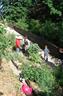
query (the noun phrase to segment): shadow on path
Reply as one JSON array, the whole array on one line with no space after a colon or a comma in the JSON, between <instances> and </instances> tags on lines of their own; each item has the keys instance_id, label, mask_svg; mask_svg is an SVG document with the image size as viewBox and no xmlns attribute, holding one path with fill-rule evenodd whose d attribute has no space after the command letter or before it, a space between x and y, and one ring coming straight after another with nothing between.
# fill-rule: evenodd
<instances>
[{"instance_id":1,"label":"shadow on path","mask_svg":"<svg viewBox=\"0 0 63 96\"><path fill-rule=\"evenodd\" d=\"M13 61L15 60L11 60L14 66L18 69L18 66L16 62Z\"/></svg>"},{"instance_id":2,"label":"shadow on path","mask_svg":"<svg viewBox=\"0 0 63 96\"><path fill-rule=\"evenodd\" d=\"M46 96L48 95L44 92L36 90L37 91L33 91L33 95L31 96Z\"/></svg>"},{"instance_id":3,"label":"shadow on path","mask_svg":"<svg viewBox=\"0 0 63 96\"><path fill-rule=\"evenodd\" d=\"M48 61L47 63L50 67L54 69L56 67L52 62Z\"/></svg>"},{"instance_id":4,"label":"shadow on path","mask_svg":"<svg viewBox=\"0 0 63 96\"><path fill-rule=\"evenodd\" d=\"M3 94L3 92L0 92L0 96L4 95Z\"/></svg>"}]
</instances>

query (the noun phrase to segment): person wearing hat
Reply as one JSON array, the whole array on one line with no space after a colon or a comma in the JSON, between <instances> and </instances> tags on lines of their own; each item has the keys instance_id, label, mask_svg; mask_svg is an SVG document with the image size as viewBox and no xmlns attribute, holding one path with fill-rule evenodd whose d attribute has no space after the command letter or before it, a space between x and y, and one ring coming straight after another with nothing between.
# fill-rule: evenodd
<instances>
[{"instance_id":1,"label":"person wearing hat","mask_svg":"<svg viewBox=\"0 0 63 96\"><path fill-rule=\"evenodd\" d=\"M16 37L16 51L19 52L20 50L21 42L22 38L23 37L19 35L17 36Z\"/></svg>"}]
</instances>

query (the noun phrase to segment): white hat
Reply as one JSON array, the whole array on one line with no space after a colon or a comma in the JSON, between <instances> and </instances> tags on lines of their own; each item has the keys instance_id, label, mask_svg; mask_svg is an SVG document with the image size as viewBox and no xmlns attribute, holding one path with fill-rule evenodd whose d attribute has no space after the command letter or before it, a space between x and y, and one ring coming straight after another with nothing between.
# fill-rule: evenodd
<instances>
[{"instance_id":1,"label":"white hat","mask_svg":"<svg viewBox=\"0 0 63 96\"><path fill-rule=\"evenodd\" d=\"M24 38L20 35L17 35L16 38L18 39L22 39Z\"/></svg>"}]
</instances>

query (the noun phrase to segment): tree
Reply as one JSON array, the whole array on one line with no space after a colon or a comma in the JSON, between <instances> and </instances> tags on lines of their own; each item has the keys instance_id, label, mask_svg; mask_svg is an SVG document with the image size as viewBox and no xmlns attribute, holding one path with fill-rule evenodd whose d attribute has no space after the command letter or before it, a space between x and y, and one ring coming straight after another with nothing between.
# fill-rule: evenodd
<instances>
[{"instance_id":1,"label":"tree","mask_svg":"<svg viewBox=\"0 0 63 96\"><path fill-rule=\"evenodd\" d=\"M50 14L58 14L60 17L62 14L62 13L59 7L58 10L55 6L54 8L55 3L54 0L42 0L42 2L48 6L50 10ZM58 0L58 1L59 1L60 0ZM57 1L56 0L56 2L57 2ZM62 2L62 1L61 0L61 2Z\"/></svg>"},{"instance_id":2,"label":"tree","mask_svg":"<svg viewBox=\"0 0 63 96\"><path fill-rule=\"evenodd\" d=\"M2 0L3 4L3 13L4 19L5 17L7 21L15 22L16 26L25 30L29 30L33 31L37 34L40 35L40 34L44 36L47 39L52 42L53 42L57 41L57 45L60 45L58 44L62 45L63 39L63 28L60 27L63 22L63 0L5 0L7 1L3 0ZM34 18L34 22L30 22L33 20ZM52 28L53 30L50 29ZM51 38L49 37L52 36ZM37 21L39 22L36 22Z\"/></svg>"}]
</instances>

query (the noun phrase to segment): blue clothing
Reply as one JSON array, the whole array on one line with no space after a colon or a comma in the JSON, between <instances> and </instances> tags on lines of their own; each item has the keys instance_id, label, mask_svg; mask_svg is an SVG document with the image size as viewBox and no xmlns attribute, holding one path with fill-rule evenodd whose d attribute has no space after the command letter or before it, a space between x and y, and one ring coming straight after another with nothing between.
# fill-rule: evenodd
<instances>
[{"instance_id":1,"label":"blue clothing","mask_svg":"<svg viewBox=\"0 0 63 96\"><path fill-rule=\"evenodd\" d=\"M48 56L49 51L48 48L45 48L44 51L44 55L47 56Z\"/></svg>"},{"instance_id":2,"label":"blue clothing","mask_svg":"<svg viewBox=\"0 0 63 96\"><path fill-rule=\"evenodd\" d=\"M49 51L48 48L45 48L44 51L44 58L47 62L48 60L48 55Z\"/></svg>"},{"instance_id":3,"label":"blue clothing","mask_svg":"<svg viewBox=\"0 0 63 96\"><path fill-rule=\"evenodd\" d=\"M19 52L21 50L18 48L16 48L16 52Z\"/></svg>"}]
</instances>

